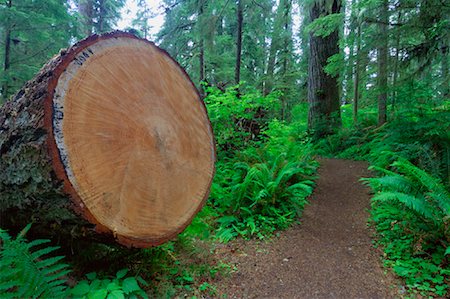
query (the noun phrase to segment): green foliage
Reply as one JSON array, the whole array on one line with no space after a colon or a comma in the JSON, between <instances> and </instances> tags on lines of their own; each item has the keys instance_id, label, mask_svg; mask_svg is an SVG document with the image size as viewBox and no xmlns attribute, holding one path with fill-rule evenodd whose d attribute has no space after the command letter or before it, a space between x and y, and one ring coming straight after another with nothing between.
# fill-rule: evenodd
<instances>
[{"instance_id":1,"label":"green foliage","mask_svg":"<svg viewBox=\"0 0 450 299\"><path fill-rule=\"evenodd\" d=\"M370 184L375 193L372 201L371 220L377 230L377 241L384 250L385 265L405 280L409 291L427 296L448 296L450 237L450 222L449 168L450 138L448 127L450 116L445 102L437 99L425 100L431 96L428 87L419 84L415 93L405 90L398 90L398 98L402 100L397 103L400 108L391 117L392 121L381 127L376 127L376 110L372 108L365 108L361 110L359 121L354 127L351 111L347 105L342 108L344 128L337 133L317 142L316 151L322 155L337 156L342 158L368 160L372 165L371 169L377 173L378 177L364 180ZM409 106L405 107L408 100Z\"/></svg>"},{"instance_id":2,"label":"green foliage","mask_svg":"<svg viewBox=\"0 0 450 299\"><path fill-rule=\"evenodd\" d=\"M149 298L145 292L141 287L140 284L147 286L148 284L140 277L125 277L128 271L127 269L123 269L117 272L115 278L98 278L96 273L94 272L86 274L87 280L82 280L78 282L76 286L69 291L68 294L71 298L79 298L88 299L92 298L99 299L120 299L131 298L129 299L138 298Z\"/></svg>"},{"instance_id":3,"label":"green foliage","mask_svg":"<svg viewBox=\"0 0 450 299\"><path fill-rule=\"evenodd\" d=\"M120 270L113 279L98 276L95 272L86 275L87 280L81 280L72 288L67 288L67 275L71 272L68 265L60 262L64 256L51 256L60 247L46 246L51 241L38 239L29 242L24 238L32 225L28 225L15 239L11 238L7 232L0 229L0 298L84 298L91 299L148 298L147 294L143 291L139 284L148 285L141 277L126 277L127 269Z\"/></svg>"},{"instance_id":4,"label":"green foliage","mask_svg":"<svg viewBox=\"0 0 450 299\"><path fill-rule=\"evenodd\" d=\"M76 25L73 17L68 13L69 5L67 1L53 0L16 0L12 1L0 1L0 59L2 67L0 70L0 87L1 99L6 100L14 93L41 68L43 64L61 49L67 47L71 38L75 35L75 29ZM9 47L7 47L8 33L10 33L9 40ZM9 52L9 56L5 55Z\"/></svg>"},{"instance_id":5,"label":"green foliage","mask_svg":"<svg viewBox=\"0 0 450 299\"><path fill-rule=\"evenodd\" d=\"M405 159L400 159L391 164L394 171L382 170L386 175L376 178L365 179L376 192L372 202L371 217L376 226L379 237L378 241L384 248L386 260L385 264L393 269L396 274L404 278L408 288L419 291L422 295L433 294L444 297L448 291L448 286L446 282L450 277L449 261L446 253L450 247L450 194L441 182L423 170L415 166Z\"/></svg>"},{"instance_id":6,"label":"green foliage","mask_svg":"<svg viewBox=\"0 0 450 299\"><path fill-rule=\"evenodd\" d=\"M344 17L342 13L335 13L333 14L329 14L322 17L316 19L307 26L306 29L307 32L312 32L313 35L319 37L326 37L338 29L342 26L343 19Z\"/></svg>"},{"instance_id":7,"label":"green foliage","mask_svg":"<svg viewBox=\"0 0 450 299\"><path fill-rule=\"evenodd\" d=\"M404 159L399 159L390 165L397 172L389 171L387 175L381 177L365 179L377 193L373 198L373 202L390 202L395 201L402 204L412 212L414 212L417 220L419 219L424 223L431 227L433 231L442 235L450 237L448 223L447 223L450 218L450 195L440 181L421 169Z\"/></svg>"},{"instance_id":8,"label":"green foliage","mask_svg":"<svg viewBox=\"0 0 450 299\"><path fill-rule=\"evenodd\" d=\"M63 256L56 256L52 257L48 256L56 251L58 247L42 246L50 240L35 240L28 243L25 239L25 235L32 225L28 225L15 239L11 238L6 231L0 229L0 293L2 298L59 298L64 297L66 289L64 276L70 272L66 264L61 263Z\"/></svg>"},{"instance_id":9,"label":"green foliage","mask_svg":"<svg viewBox=\"0 0 450 299\"><path fill-rule=\"evenodd\" d=\"M259 133L267 126L268 120L279 110L280 104L276 93L264 97L255 91L243 94L238 97L237 93L237 89L233 87L228 89L224 92L216 88L207 88L206 92L208 95L205 100L217 143L220 148L226 150L233 150L242 149L250 145L251 142L260 139Z\"/></svg>"},{"instance_id":10,"label":"green foliage","mask_svg":"<svg viewBox=\"0 0 450 299\"><path fill-rule=\"evenodd\" d=\"M295 129L303 125L297 124L290 126L277 120L273 120L264 132L265 138L258 148L249 148L233 157L219 161L215 178L212 186L211 195L212 204L219 214L217 220L218 226L217 237L225 242L239 235L246 238L253 236L263 238L278 229L286 229L301 213L308 197L312 191L314 175L317 165L311 158L311 147L307 141L301 141L301 135Z\"/></svg>"},{"instance_id":11,"label":"green foliage","mask_svg":"<svg viewBox=\"0 0 450 299\"><path fill-rule=\"evenodd\" d=\"M213 255L214 247L210 242L199 239L192 231L186 231L174 241L171 241L160 246L141 250L132 255L127 258L133 265L133 270L138 273L149 282L148 289L150 297L157 298L173 298L179 296L190 296L207 297L214 296L216 291L214 282L217 278L230 272L230 266L221 262Z\"/></svg>"},{"instance_id":12,"label":"green foliage","mask_svg":"<svg viewBox=\"0 0 450 299\"><path fill-rule=\"evenodd\" d=\"M450 132L444 124L450 123L450 113L429 107L418 106L399 111L399 117L394 119L389 123L379 128L372 126L376 120L376 115L370 110L364 111L367 115L366 119L361 120L361 127L345 128L337 133L319 141L316 145L317 153L326 156L336 156L341 158L358 159L368 160L373 165L383 168L389 167L396 157L401 157L410 161L415 165L429 172L436 177L442 178L444 182L448 182L449 174ZM344 112L344 121L347 116Z\"/></svg>"},{"instance_id":13,"label":"green foliage","mask_svg":"<svg viewBox=\"0 0 450 299\"><path fill-rule=\"evenodd\" d=\"M95 33L99 34L113 30L120 17L120 10L125 6L125 0L74 0L77 6L77 16L82 35L86 36Z\"/></svg>"}]
</instances>

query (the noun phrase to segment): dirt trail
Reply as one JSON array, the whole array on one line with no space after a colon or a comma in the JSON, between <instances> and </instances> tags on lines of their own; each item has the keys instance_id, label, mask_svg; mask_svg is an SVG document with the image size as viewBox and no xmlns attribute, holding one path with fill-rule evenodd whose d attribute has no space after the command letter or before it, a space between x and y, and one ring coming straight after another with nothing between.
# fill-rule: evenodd
<instances>
[{"instance_id":1,"label":"dirt trail","mask_svg":"<svg viewBox=\"0 0 450 299\"><path fill-rule=\"evenodd\" d=\"M394 294L390 287L392 280L383 274L379 258L380 253L371 246L370 232L367 226L369 199L368 188L358 182L359 177L369 176L366 163L345 160L323 159L321 165L316 189L311 199L311 204L306 207L300 224L282 233L269 243L253 241L244 243L239 241L229 244L221 252L230 263L235 264L238 270L222 286L220 292L226 293L228 298L395 298Z\"/></svg>"}]
</instances>

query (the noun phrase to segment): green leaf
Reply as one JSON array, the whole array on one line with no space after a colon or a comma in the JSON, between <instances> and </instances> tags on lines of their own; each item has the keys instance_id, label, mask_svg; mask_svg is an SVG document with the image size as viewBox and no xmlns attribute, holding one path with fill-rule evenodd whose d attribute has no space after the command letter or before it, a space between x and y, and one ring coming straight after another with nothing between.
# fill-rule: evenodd
<instances>
[{"instance_id":1,"label":"green leaf","mask_svg":"<svg viewBox=\"0 0 450 299\"><path fill-rule=\"evenodd\" d=\"M119 270L116 275L117 279L121 279L121 278L125 277L126 273L127 275L128 269L121 269L123 270Z\"/></svg>"},{"instance_id":2,"label":"green leaf","mask_svg":"<svg viewBox=\"0 0 450 299\"><path fill-rule=\"evenodd\" d=\"M107 297L108 293L109 292L105 289L100 289L102 290L97 290L89 293L88 295L88 299L105 299Z\"/></svg>"},{"instance_id":3,"label":"green leaf","mask_svg":"<svg viewBox=\"0 0 450 299\"><path fill-rule=\"evenodd\" d=\"M96 279L97 275L97 273L95 272L91 272L87 274L86 273L86 277L90 280L92 281L92 280Z\"/></svg>"},{"instance_id":4,"label":"green leaf","mask_svg":"<svg viewBox=\"0 0 450 299\"><path fill-rule=\"evenodd\" d=\"M122 284L122 288L125 294L129 294L133 292L137 291L141 289L138 284L137 280L133 277L129 277L124 280Z\"/></svg>"},{"instance_id":5,"label":"green leaf","mask_svg":"<svg viewBox=\"0 0 450 299\"><path fill-rule=\"evenodd\" d=\"M80 297L88 293L89 293L90 287L88 282L84 280L82 281L81 281L71 290L71 294L76 296L80 296Z\"/></svg>"},{"instance_id":6,"label":"green leaf","mask_svg":"<svg viewBox=\"0 0 450 299\"><path fill-rule=\"evenodd\" d=\"M117 283L119 282L114 281L112 282L110 282L107 286L107 290L110 291L120 290L121 288L119 284Z\"/></svg>"},{"instance_id":7,"label":"green leaf","mask_svg":"<svg viewBox=\"0 0 450 299\"><path fill-rule=\"evenodd\" d=\"M450 247L447 247L446 251L445 251L444 255L446 255L450 254Z\"/></svg>"},{"instance_id":8,"label":"green leaf","mask_svg":"<svg viewBox=\"0 0 450 299\"><path fill-rule=\"evenodd\" d=\"M124 294L122 290L115 290L111 292L107 297L107 299L125 299L125 298Z\"/></svg>"}]
</instances>

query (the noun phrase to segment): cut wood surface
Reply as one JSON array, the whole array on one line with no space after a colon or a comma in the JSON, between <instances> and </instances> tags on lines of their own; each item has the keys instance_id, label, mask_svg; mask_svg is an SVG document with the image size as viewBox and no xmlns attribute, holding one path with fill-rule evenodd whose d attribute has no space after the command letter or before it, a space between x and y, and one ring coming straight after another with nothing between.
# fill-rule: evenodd
<instances>
[{"instance_id":1,"label":"cut wood surface","mask_svg":"<svg viewBox=\"0 0 450 299\"><path fill-rule=\"evenodd\" d=\"M37 211L48 204L42 203L57 198L54 202L64 210L73 211L94 225L97 232L113 236L124 245L139 247L158 245L177 235L187 226L206 200L214 173L215 151L212 131L205 107L196 89L183 69L165 52L152 43L123 32L115 32L106 35L89 37L57 56L9 102L2 107L0 113L1 134L0 153L6 158L0 165L8 175L0 175L0 190L4 195L1 204L3 219L8 210L15 209L23 213L23 217L33 217L33 212L23 212L31 207ZM23 172L16 172L19 178L14 179L14 171L22 161L29 159L37 163L25 162L25 170L35 171L35 177L22 178ZM23 221L16 215L12 219L1 220L9 225ZM55 217L55 225L64 225L64 217ZM13 192L25 187L34 189L29 192ZM92 229L84 225L83 233ZM12 199L19 194L26 198ZM41 218L46 212L38 212Z\"/></svg>"}]
</instances>

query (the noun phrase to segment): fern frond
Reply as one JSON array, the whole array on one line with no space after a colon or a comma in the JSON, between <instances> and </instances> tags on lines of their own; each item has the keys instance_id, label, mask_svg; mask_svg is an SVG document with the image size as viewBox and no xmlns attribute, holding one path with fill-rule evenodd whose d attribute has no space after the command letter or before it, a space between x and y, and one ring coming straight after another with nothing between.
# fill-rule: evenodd
<instances>
[{"instance_id":1,"label":"fern frond","mask_svg":"<svg viewBox=\"0 0 450 299\"><path fill-rule=\"evenodd\" d=\"M414 187L411 181L407 178L398 174L386 176L381 177L362 179L363 182L368 182L371 187L375 190L379 190L397 192L409 193Z\"/></svg>"},{"instance_id":2,"label":"fern frond","mask_svg":"<svg viewBox=\"0 0 450 299\"><path fill-rule=\"evenodd\" d=\"M14 240L5 231L1 231L0 236L3 243L0 253L0 289L3 298L60 298L65 297L65 280L60 278L70 272L67 265L59 263L63 257L59 256L53 257L45 257L49 254L55 251L58 247L44 247L40 249L34 250L37 246L45 245L50 240L35 240L28 243L24 237L30 226L29 224Z\"/></svg>"},{"instance_id":3,"label":"fern frond","mask_svg":"<svg viewBox=\"0 0 450 299\"><path fill-rule=\"evenodd\" d=\"M446 216L450 216L450 196L443 185L440 180L434 177L425 171L414 165L406 159L400 159L392 164L392 165L396 167L406 175L414 177L422 186L426 188L428 192L424 192L435 201Z\"/></svg>"},{"instance_id":4,"label":"fern frond","mask_svg":"<svg viewBox=\"0 0 450 299\"><path fill-rule=\"evenodd\" d=\"M410 209L421 215L426 219L435 223L436 224L440 225L439 216L435 215L435 211L434 207L427 202L424 198L418 198L414 196L399 192L381 192L373 197L373 202L380 201L387 201L394 200L399 202L403 204Z\"/></svg>"}]
</instances>

